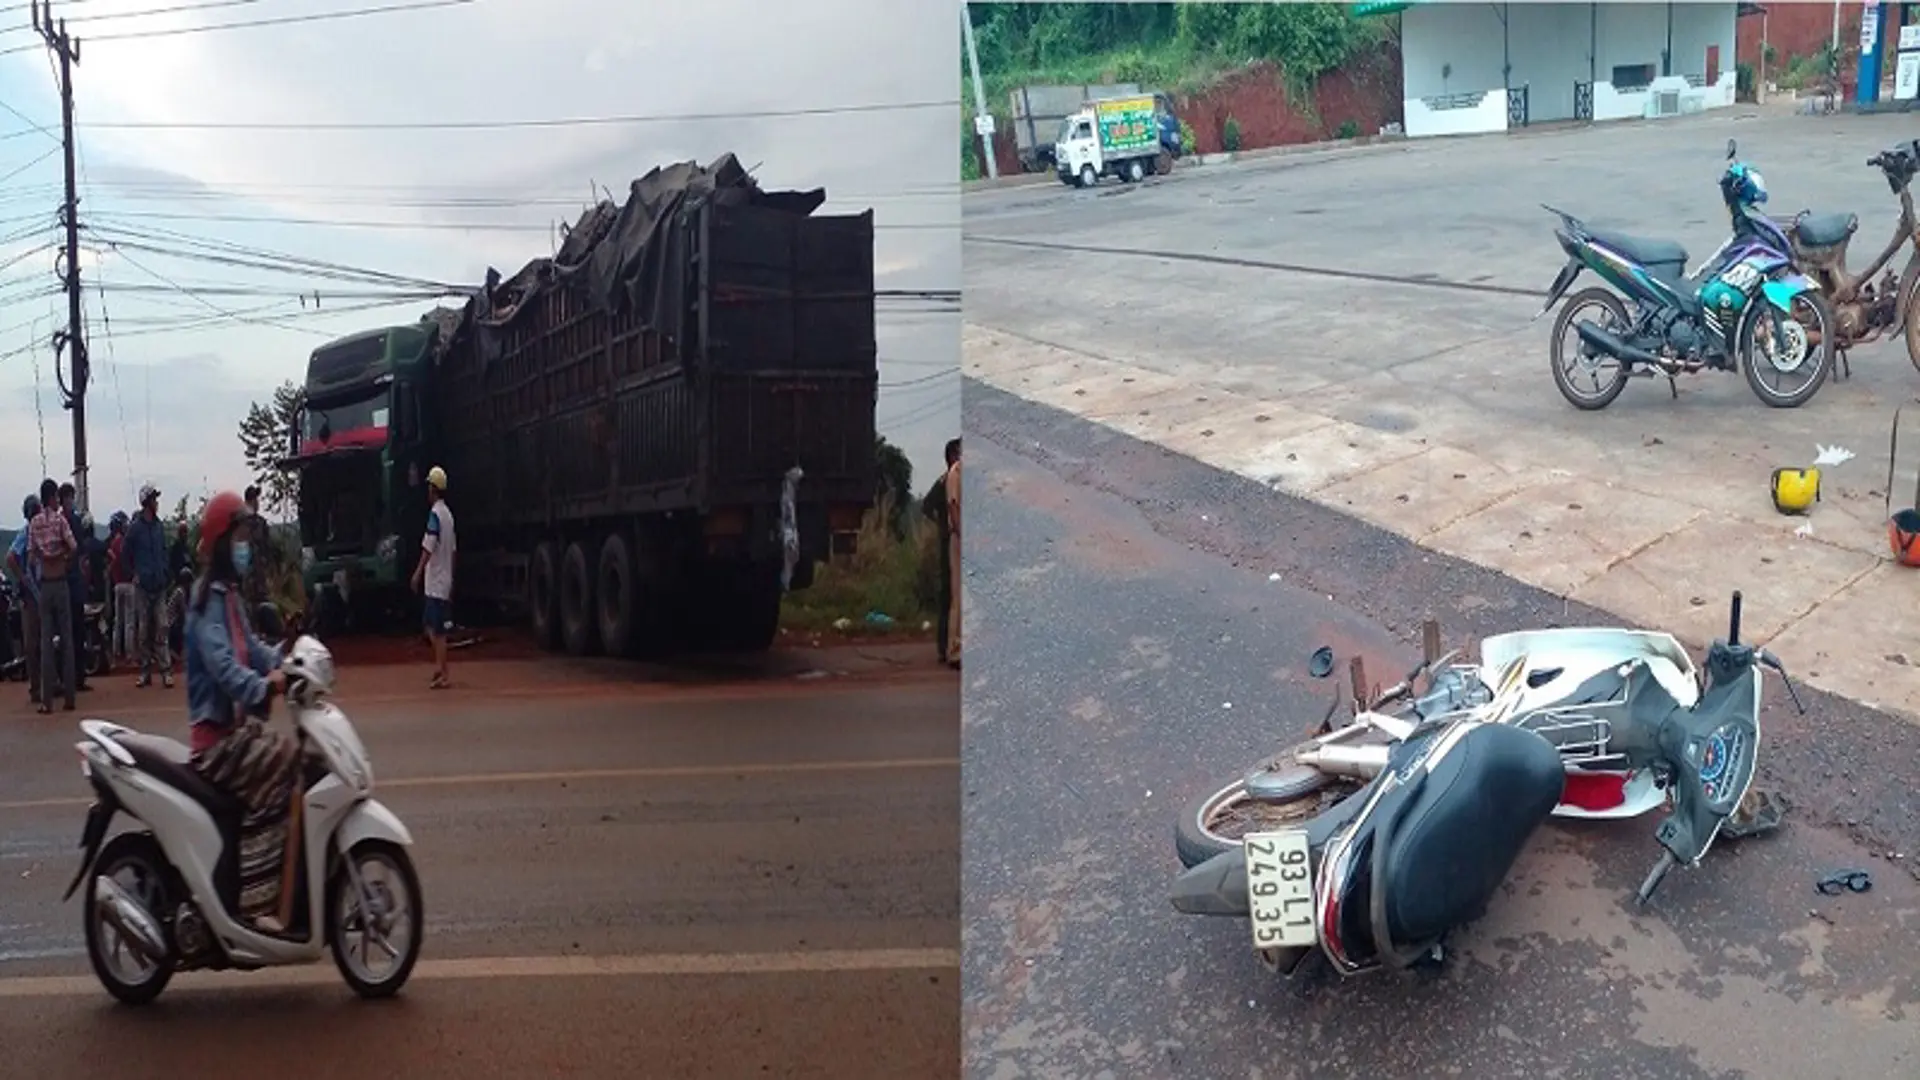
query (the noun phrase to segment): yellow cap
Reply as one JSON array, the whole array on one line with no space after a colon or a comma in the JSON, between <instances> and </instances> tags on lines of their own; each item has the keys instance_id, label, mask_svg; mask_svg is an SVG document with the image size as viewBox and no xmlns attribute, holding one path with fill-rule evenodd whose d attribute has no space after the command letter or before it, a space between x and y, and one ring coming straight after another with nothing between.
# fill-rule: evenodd
<instances>
[{"instance_id":1,"label":"yellow cap","mask_svg":"<svg viewBox=\"0 0 1920 1080\"><path fill-rule=\"evenodd\" d=\"M447 487L447 479L446 474L440 466L433 466L428 472L426 480L429 486L440 491L445 491Z\"/></svg>"}]
</instances>

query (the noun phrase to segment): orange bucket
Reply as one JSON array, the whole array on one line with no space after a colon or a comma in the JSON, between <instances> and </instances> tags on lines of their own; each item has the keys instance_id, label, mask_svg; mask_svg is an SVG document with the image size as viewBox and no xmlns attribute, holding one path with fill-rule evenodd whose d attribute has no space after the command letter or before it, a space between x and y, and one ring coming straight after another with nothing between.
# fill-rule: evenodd
<instances>
[{"instance_id":1,"label":"orange bucket","mask_svg":"<svg viewBox=\"0 0 1920 1080\"><path fill-rule=\"evenodd\" d=\"M1895 511L1891 508L1891 493L1897 469L1898 436L1904 405L1896 409L1890 441L1889 473L1886 484L1885 501L1888 542L1894 559L1903 566L1920 568L1920 475L1916 476L1914 499L1908 507Z\"/></svg>"}]
</instances>

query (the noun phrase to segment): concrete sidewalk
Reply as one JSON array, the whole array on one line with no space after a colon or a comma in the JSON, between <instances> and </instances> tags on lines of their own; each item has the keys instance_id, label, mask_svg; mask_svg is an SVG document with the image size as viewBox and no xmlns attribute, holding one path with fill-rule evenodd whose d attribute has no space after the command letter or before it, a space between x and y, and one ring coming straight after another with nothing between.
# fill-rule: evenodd
<instances>
[{"instance_id":1,"label":"concrete sidewalk","mask_svg":"<svg viewBox=\"0 0 1920 1080\"><path fill-rule=\"evenodd\" d=\"M1909 601L1916 579L1887 558L1881 503L1885 446L1877 440L1853 448L1860 458L1832 471L1812 536L1795 535L1800 522L1772 512L1764 475L1731 477L1721 461L1677 474L1629 465L1625 456L1591 457L1584 446L1515 439L1503 454L1432 429L1420 437L1356 424L1337 415L1370 393L1366 378L1285 396L1244 392L1197 371L1175 375L1110 352L1097 357L969 323L964 332L963 371L993 386L1347 512L1425 545L1513 575L1529 584L1615 612L1628 621L1674 633L1696 648L1725 633L1726 598L1736 588L1747 595L1745 637L1770 644L1799 679L1920 722L1920 615ZM1911 491L1912 474L1895 485Z\"/></svg>"}]
</instances>

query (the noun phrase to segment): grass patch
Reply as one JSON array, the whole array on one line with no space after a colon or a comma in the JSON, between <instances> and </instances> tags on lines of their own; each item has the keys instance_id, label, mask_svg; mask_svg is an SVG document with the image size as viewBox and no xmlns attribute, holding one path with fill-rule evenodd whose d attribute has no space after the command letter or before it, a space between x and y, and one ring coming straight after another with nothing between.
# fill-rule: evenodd
<instances>
[{"instance_id":1,"label":"grass patch","mask_svg":"<svg viewBox=\"0 0 1920 1080\"><path fill-rule=\"evenodd\" d=\"M867 513L862 523L855 555L842 563L819 563L811 586L788 594L783 601L780 626L789 633L836 633L848 636L920 635L922 624L937 617L939 579L937 539L933 525L916 512L909 514L905 537L896 536L884 523L892 516L889 502L884 502ZM891 624L876 624L866 621L870 611L890 616ZM841 629L835 625L844 619L848 625Z\"/></svg>"}]
</instances>

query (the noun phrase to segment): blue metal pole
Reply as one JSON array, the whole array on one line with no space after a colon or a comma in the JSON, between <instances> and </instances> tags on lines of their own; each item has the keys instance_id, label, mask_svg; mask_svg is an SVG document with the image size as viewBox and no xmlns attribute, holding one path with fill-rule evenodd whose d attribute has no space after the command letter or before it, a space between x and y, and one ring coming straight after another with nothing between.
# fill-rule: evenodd
<instances>
[{"instance_id":1,"label":"blue metal pole","mask_svg":"<svg viewBox=\"0 0 1920 1080\"><path fill-rule=\"evenodd\" d=\"M1881 57L1888 5L1875 0L1865 0L1863 8L1859 63L1859 74L1856 98L1858 104L1873 104L1878 102L1882 72Z\"/></svg>"}]
</instances>

